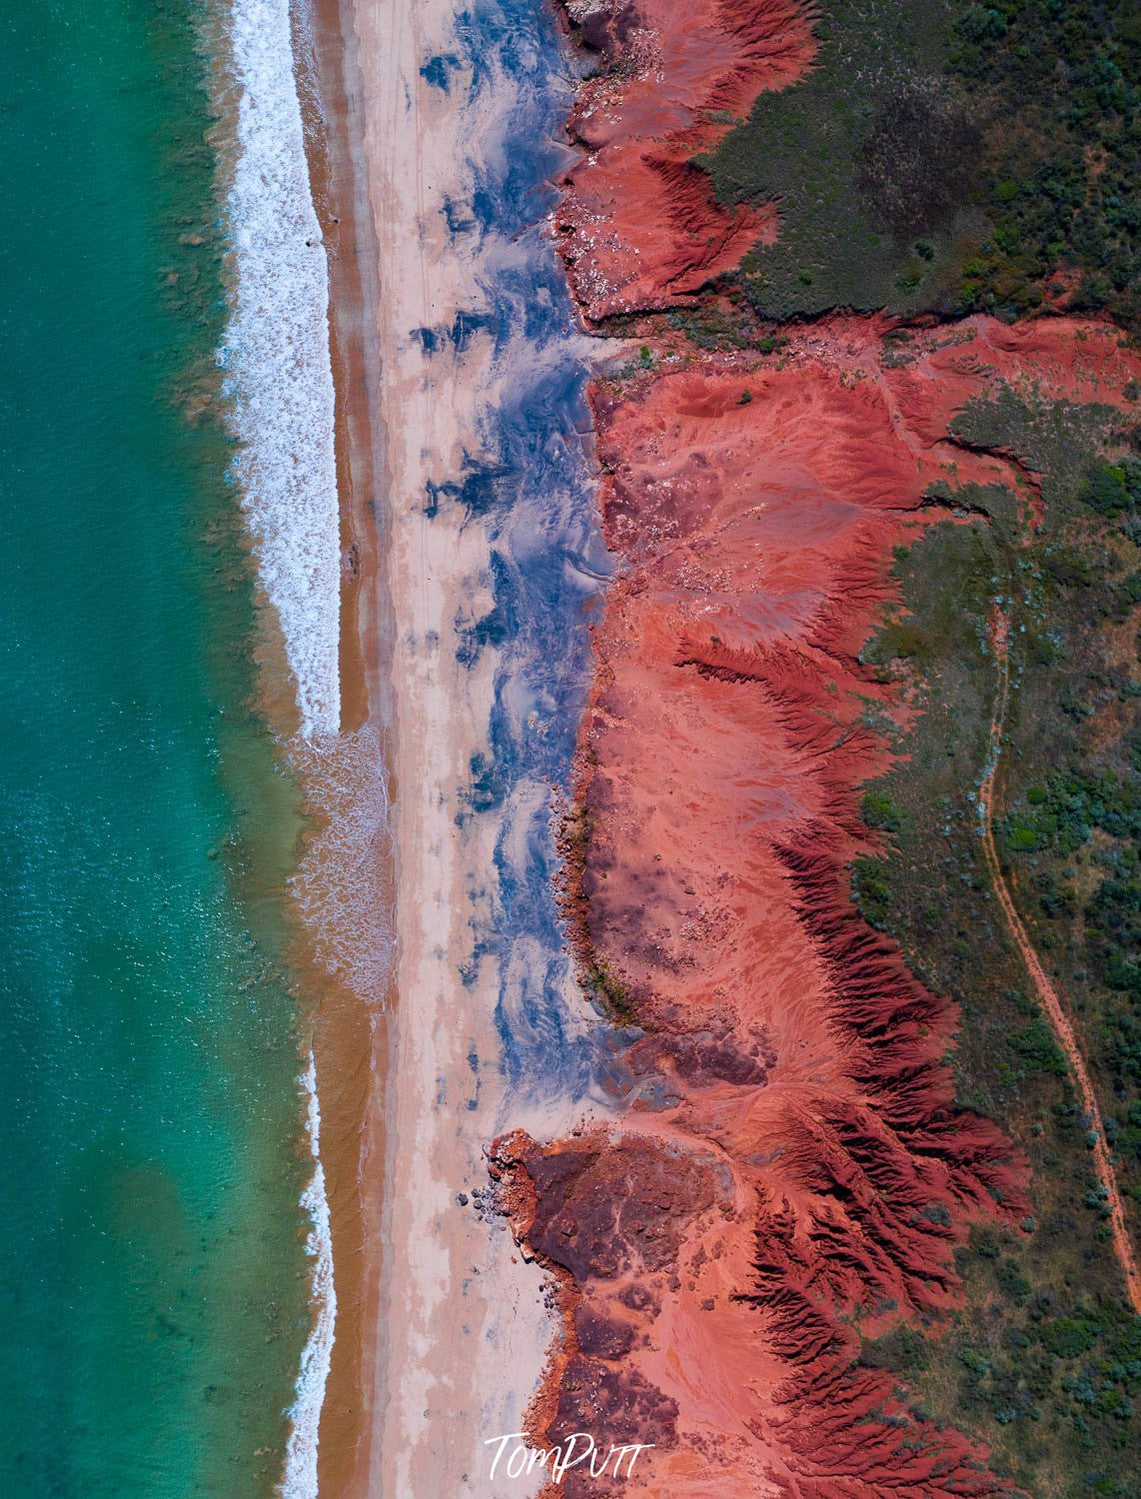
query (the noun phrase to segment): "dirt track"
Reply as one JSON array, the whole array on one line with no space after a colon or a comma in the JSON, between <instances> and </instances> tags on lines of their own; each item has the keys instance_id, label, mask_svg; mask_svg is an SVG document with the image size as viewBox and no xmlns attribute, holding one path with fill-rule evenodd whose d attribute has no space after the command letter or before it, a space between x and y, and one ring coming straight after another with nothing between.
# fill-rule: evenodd
<instances>
[{"instance_id":1,"label":"dirt track","mask_svg":"<svg viewBox=\"0 0 1141 1499\"><path fill-rule=\"evenodd\" d=\"M1021 954L1039 1002L1067 1058L1083 1109L1097 1135L1093 1154L1100 1185L1107 1191L1114 1248L1125 1278L1128 1296L1135 1310L1141 1315L1141 1278L1124 1215L1114 1170L1106 1144L1102 1120L1087 1068L1062 1003L1035 950L1003 875L993 835L993 808L1009 688L1008 638L1010 621L997 607L991 621L991 638L996 658L998 679L991 728L987 772L980 791L980 811L985 858L1003 915Z\"/></svg>"}]
</instances>

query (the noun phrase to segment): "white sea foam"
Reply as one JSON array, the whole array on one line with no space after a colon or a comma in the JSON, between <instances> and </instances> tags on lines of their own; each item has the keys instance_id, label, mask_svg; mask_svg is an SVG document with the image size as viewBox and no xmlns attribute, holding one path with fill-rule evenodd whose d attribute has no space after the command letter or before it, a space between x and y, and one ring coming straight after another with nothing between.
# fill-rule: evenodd
<instances>
[{"instance_id":1,"label":"white sea foam","mask_svg":"<svg viewBox=\"0 0 1141 1499\"><path fill-rule=\"evenodd\" d=\"M255 551L259 582L280 623L286 658L294 678L303 739L316 750L339 733L340 539L334 436L334 389L330 354L328 265L312 197L293 52L289 0L229 0L216 38L217 100L224 123L218 147L223 166L230 314L218 359L223 369L230 418L240 449L233 468ZM280 1493L283 1499L316 1499L319 1427L335 1335L336 1303L330 1217L320 1147L320 1112L315 1061L311 1051L301 1084L314 1171L300 1201L309 1223L312 1328L302 1354L292 1407Z\"/></svg>"},{"instance_id":2,"label":"white sea foam","mask_svg":"<svg viewBox=\"0 0 1141 1499\"><path fill-rule=\"evenodd\" d=\"M325 971L371 1007L383 1005L391 975L393 951L391 868L393 858L389 795L382 738L374 725L368 724L335 740L291 745L289 762L305 789L312 830L292 884L292 896L308 930L314 957Z\"/></svg>"},{"instance_id":3,"label":"white sea foam","mask_svg":"<svg viewBox=\"0 0 1141 1499\"><path fill-rule=\"evenodd\" d=\"M334 389L330 356L328 265L311 193L291 39L289 0L232 0L226 31L233 131L233 155L225 207L230 244L231 313L220 357L240 452L234 467L255 548L261 585L280 622L288 664L295 678L302 733L310 739L338 733L340 722L339 641L340 568L339 520L334 442Z\"/></svg>"},{"instance_id":4,"label":"white sea foam","mask_svg":"<svg viewBox=\"0 0 1141 1499\"><path fill-rule=\"evenodd\" d=\"M294 1402L289 1411L291 1427L286 1447L285 1466L280 1492L283 1499L318 1499L318 1445L319 1425L335 1337L336 1299L329 1209L323 1167L320 1156L320 1113L315 1062L310 1050L308 1066L300 1080L307 1099L307 1131L314 1164L313 1175L300 1200L312 1223L307 1239L307 1251L312 1261L313 1326L302 1355Z\"/></svg>"}]
</instances>

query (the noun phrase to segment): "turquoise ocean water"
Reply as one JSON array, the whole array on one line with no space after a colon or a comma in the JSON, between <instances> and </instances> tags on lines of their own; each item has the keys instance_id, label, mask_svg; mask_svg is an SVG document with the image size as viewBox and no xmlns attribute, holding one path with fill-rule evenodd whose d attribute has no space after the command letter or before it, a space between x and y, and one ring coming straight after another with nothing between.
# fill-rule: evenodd
<instances>
[{"instance_id":1,"label":"turquoise ocean water","mask_svg":"<svg viewBox=\"0 0 1141 1499\"><path fill-rule=\"evenodd\" d=\"M8 1381L0 1412L0 1494L19 1496L242 1496L270 1492L279 1475L286 1419L310 1315L299 1196L307 1172L299 1150L295 1010L283 965L282 893L300 830L294 790L279 772L252 702L253 599L233 493L223 477L233 452L210 414L223 310L207 101L194 7L185 0L41 0L0 17L0 497L5 541L0 611L0 983L4 1234L0 1310Z\"/></svg>"}]
</instances>

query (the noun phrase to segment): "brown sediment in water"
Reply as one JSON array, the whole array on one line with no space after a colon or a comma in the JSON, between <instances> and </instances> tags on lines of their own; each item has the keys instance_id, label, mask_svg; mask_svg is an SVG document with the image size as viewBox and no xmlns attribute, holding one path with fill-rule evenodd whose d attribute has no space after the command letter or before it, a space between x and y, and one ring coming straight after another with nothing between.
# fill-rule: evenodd
<instances>
[{"instance_id":1,"label":"brown sediment in water","mask_svg":"<svg viewBox=\"0 0 1141 1499\"><path fill-rule=\"evenodd\" d=\"M330 1222L337 1308L332 1352L319 1429L319 1483L322 1494L366 1493L380 1289L380 1222L386 1142L384 1130L390 975L371 958L377 929L387 932L394 900L394 872L386 818L395 790L388 669L392 640L376 496L383 455L376 392L379 366L375 285L377 253L360 145L362 94L354 39L336 0L313 0L291 8L294 57L312 196L328 260L330 356L335 390L334 435L341 546L339 673L341 714L339 738L312 744L301 735L297 691L278 614L258 585L255 712L273 730L286 776L289 832L297 827L297 789L301 794L300 843L248 895L285 905L287 965L299 1000L300 1070L305 1069L311 1047L317 1074L321 1154ZM234 164L229 83L220 64L213 82L221 122L212 133L222 199ZM312 1172L308 1137L299 1130L297 1146L306 1179ZM251 572L258 577L252 539L242 530Z\"/></svg>"},{"instance_id":2,"label":"brown sediment in water","mask_svg":"<svg viewBox=\"0 0 1141 1499\"><path fill-rule=\"evenodd\" d=\"M378 1235L384 1180L384 1087L390 993L378 984L375 993L339 955L371 935L354 929L349 893L360 898L366 919L383 922L394 901L393 874L386 826L373 824L371 888L346 892L345 852L336 841L346 821L356 816L367 831L380 785L389 805L395 792L387 679L392 628L383 581L383 544L376 501L383 456L377 405L376 243L361 164L361 80L354 38L338 0L311 0L307 29L294 29L311 190L328 257L330 292L330 349L335 391L335 450L341 522L341 746L315 756L299 750L294 765L305 791L311 823L299 879L307 914L298 931L294 958L302 992L314 1001L310 1022L321 1115L321 1155L328 1199L337 1303L335 1338L319 1428L318 1477L322 1494L349 1495L366 1491L372 1360L379 1306L380 1250Z\"/></svg>"},{"instance_id":3,"label":"brown sediment in water","mask_svg":"<svg viewBox=\"0 0 1141 1499\"><path fill-rule=\"evenodd\" d=\"M342 543L341 732L350 733L384 709L385 663L391 632L384 627L386 606L377 590L381 546L375 497L382 467L382 435L376 414L378 363L375 297L376 241L361 173L361 80L354 39L336 0L311 0L309 37L299 39L295 52L311 62L317 100L302 99L311 190L327 253L330 284L330 348L336 396L335 440Z\"/></svg>"}]
</instances>

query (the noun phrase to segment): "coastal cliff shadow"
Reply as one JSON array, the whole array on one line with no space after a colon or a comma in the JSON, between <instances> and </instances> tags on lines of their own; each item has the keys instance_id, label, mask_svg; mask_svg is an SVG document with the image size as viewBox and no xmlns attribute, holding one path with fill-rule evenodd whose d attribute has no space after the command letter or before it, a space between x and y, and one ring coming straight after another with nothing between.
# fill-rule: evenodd
<instances>
[{"instance_id":1,"label":"coastal cliff shadow","mask_svg":"<svg viewBox=\"0 0 1141 1499\"><path fill-rule=\"evenodd\" d=\"M474 920L471 979L488 956L496 961L500 977L496 1022L513 1111L522 1103L602 1097L609 1038L578 987L553 884L560 865L554 827L561 798L569 792L572 757L588 684L591 618L599 611L612 564L601 539L592 481L593 434L585 396L588 343L579 330L560 264L544 230L556 196L551 184L569 149L559 130L570 98L569 81L558 69L561 45L554 15L521 0L475 5L458 19L456 57L434 60L431 82L454 92L464 77L471 121L470 202L451 202L447 224L473 258L480 298L445 327L415 330L431 357L460 358L479 340L490 370L488 397L480 416L480 453L465 453L461 470L425 496L428 516L457 505L488 535L490 611L457 621L458 659L471 669L492 649L496 656L494 701L487 753L474 757L459 819L496 818L493 894Z\"/></svg>"}]
</instances>

